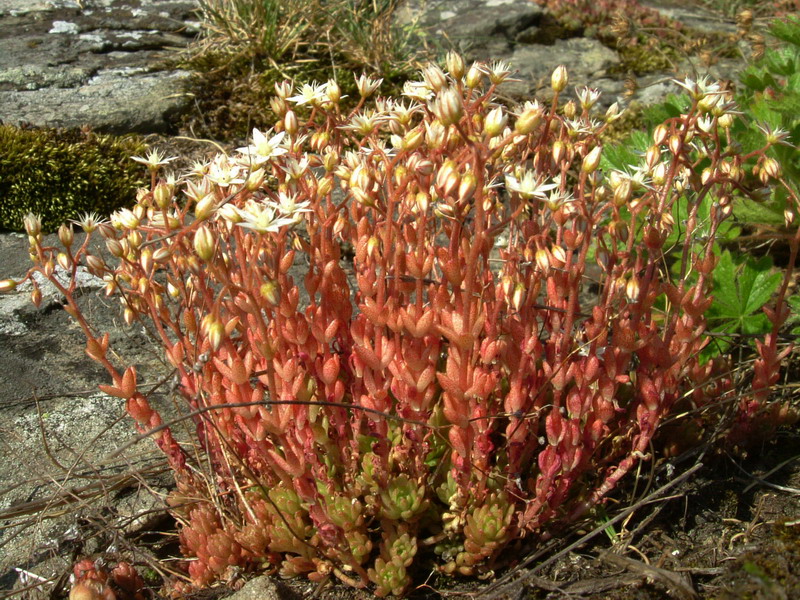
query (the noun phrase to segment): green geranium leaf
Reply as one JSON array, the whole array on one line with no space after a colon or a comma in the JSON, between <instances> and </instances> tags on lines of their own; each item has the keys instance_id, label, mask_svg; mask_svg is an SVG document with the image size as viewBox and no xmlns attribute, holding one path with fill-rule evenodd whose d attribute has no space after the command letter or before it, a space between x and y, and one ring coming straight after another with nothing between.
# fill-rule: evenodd
<instances>
[{"instance_id":1,"label":"green geranium leaf","mask_svg":"<svg viewBox=\"0 0 800 600\"><path fill-rule=\"evenodd\" d=\"M742 305L742 313L745 317L760 309L770 298L780 283L782 276L778 273L770 273L772 262L769 257L764 257L756 262L746 261L739 280L739 289Z\"/></svg>"},{"instance_id":2,"label":"green geranium leaf","mask_svg":"<svg viewBox=\"0 0 800 600\"><path fill-rule=\"evenodd\" d=\"M714 272L714 302L710 310L710 315L713 320L716 331L731 331L731 326L746 333L762 333L768 330L769 323L764 314L757 313L769 300L781 281L781 273L771 273L772 263L768 256L757 261L747 260L737 265L730 252L724 251Z\"/></svg>"},{"instance_id":3,"label":"green geranium leaf","mask_svg":"<svg viewBox=\"0 0 800 600\"><path fill-rule=\"evenodd\" d=\"M786 324L792 325L800 323L800 295L788 296L787 303L791 311ZM789 331L793 335L800 335L800 326L796 326Z\"/></svg>"},{"instance_id":4,"label":"green geranium leaf","mask_svg":"<svg viewBox=\"0 0 800 600\"><path fill-rule=\"evenodd\" d=\"M800 18L795 16L780 20L775 20L770 26L770 31L771 35L788 43L796 46L800 46Z\"/></svg>"}]
</instances>

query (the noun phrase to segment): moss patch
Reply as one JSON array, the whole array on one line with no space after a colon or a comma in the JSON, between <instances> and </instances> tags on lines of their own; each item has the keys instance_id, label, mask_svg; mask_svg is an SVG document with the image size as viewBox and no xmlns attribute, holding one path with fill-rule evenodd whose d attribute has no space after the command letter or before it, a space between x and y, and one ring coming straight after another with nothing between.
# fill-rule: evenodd
<instances>
[{"instance_id":1,"label":"moss patch","mask_svg":"<svg viewBox=\"0 0 800 600\"><path fill-rule=\"evenodd\" d=\"M44 231L53 231L66 220L77 218L83 212L92 211L105 216L120 207L134 202L136 190L143 182L144 169L129 158L144 151L144 145L140 138L131 136L120 137L101 135L81 130L41 129L0 124L0 147L4 148L0 156L0 229L23 231L23 217L30 211L40 215Z\"/></svg>"}]
</instances>

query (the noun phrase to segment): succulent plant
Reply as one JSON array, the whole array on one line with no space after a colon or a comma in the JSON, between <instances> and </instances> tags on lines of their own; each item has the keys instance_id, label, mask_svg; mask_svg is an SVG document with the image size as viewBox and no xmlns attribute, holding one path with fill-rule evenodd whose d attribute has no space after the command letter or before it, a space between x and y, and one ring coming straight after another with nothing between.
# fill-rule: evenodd
<instances>
[{"instance_id":1,"label":"succulent plant","mask_svg":"<svg viewBox=\"0 0 800 600\"><path fill-rule=\"evenodd\" d=\"M708 343L706 314L714 298L714 242L726 222L744 167L728 128L735 117L725 89L707 80L679 82L691 96L687 109L658 127L645 152L618 170L601 167L603 129L619 113L593 114L593 92L578 90L582 108L559 111L559 94L567 90L568 72L563 65L552 73L553 107L529 101L513 117L490 103L496 88L510 73L504 63L471 66L450 55L447 73L433 64L406 86L406 101L377 99L374 109L343 115L335 84L277 85L275 131L254 131L253 143L230 156L221 154L177 187L157 178L161 157L153 157L151 189L97 230L117 260L109 262L45 245L36 216L24 218L35 263L23 282L40 273L61 287L68 309L88 337L87 351L113 378L102 390L121 399L141 430L153 429L179 484L171 500L192 581L198 586L268 566L284 576L303 575L318 582L332 575L357 588L374 584L377 595L405 593L415 564L453 574L488 575L512 540L533 539L585 517L653 452L651 445L662 424L704 383L712 406L725 391L706 385L718 374L703 371L700 353ZM138 388L135 367L122 371L108 358L108 336L95 333L75 300L76 283L58 283L56 265L69 271L84 261L107 281L108 294L121 293L125 320L152 319L196 423L196 452L187 452ZM775 334L789 315L783 304L792 274L789 269L771 306L763 306L774 333L759 343L752 390L742 381L741 396L765 406L789 351ZM380 82L364 76L356 80L361 106L374 94ZM679 226L672 207L689 197L694 212ZM598 263L597 293L585 294L591 262ZM679 247L683 270L674 274L664 258ZM342 243L353 247L351 278L342 265ZM308 265L302 282L295 282L292 267L301 256ZM720 198L701 220L697 212L705 197ZM291 106L312 104L309 116L298 117ZM779 169L768 168L767 183L779 184ZM792 235L792 262L800 248L800 232ZM13 291L20 281L2 280L0 292ZM793 219L800 199L790 187Z\"/></svg>"}]
</instances>

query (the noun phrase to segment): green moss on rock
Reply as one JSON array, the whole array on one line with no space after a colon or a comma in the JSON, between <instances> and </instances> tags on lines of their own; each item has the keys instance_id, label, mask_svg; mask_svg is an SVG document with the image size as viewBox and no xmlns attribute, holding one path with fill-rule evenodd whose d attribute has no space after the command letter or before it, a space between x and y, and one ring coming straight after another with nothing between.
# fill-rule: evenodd
<instances>
[{"instance_id":1,"label":"green moss on rock","mask_svg":"<svg viewBox=\"0 0 800 600\"><path fill-rule=\"evenodd\" d=\"M0 125L0 229L23 231L23 217L30 211L40 215L44 231L53 231L66 220L77 218L81 213L92 211L105 215L134 201L136 189L143 184L144 168L129 159L132 155L141 154L145 146L140 138L131 136L119 137L96 134L81 130L62 130Z\"/></svg>"}]
</instances>

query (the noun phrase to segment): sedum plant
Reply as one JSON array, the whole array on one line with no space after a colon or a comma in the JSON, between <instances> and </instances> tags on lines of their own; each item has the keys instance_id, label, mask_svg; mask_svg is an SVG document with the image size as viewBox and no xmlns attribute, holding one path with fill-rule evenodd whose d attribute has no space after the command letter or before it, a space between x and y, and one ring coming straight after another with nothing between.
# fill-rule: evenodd
<instances>
[{"instance_id":1,"label":"sedum plant","mask_svg":"<svg viewBox=\"0 0 800 600\"><path fill-rule=\"evenodd\" d=\"M716 267L713 238L731 214L731 191L743 177L742 160L727 135L736 109L722 89L705 81L683 83L693 100L685 116L659 128L644 158L624 171L601 170L599 136L618 110L595 114L596 92L578 89L579 102L558 106L569 79L563 65L553 72L551 106L529 101L512 114L494 101L496 89L510 75L504 64L470 66L450 54L446 71L431 65L405 87L404 98L372 98L381 82L361 77L359 106L343 115L336 84L280 85L272 104L279 118L271 132L254 131L252 144L198 166L177 183L159 178L162 156L150 154L151 186L139 194L136 207L116 212L106 224L87 217L77 224L89 234L81 241L66 225L58 232L63 248L45 246L35 215L25 219L35 265L28 274L35 303L41 298L34 275L41 272L65 295L67 309L87 335L87 354L106 368L113 381L101 389L123 400L141 432L150 431L174 470L177 487L170 497L190 578L198 587L231 577L242 568L320 580L332 575L355 587L372 586L377 596L405 593L416 567L452 574L487 575L502 564L510 543L544 541L600 504L641 461L653 460L652 438L683 397L712 408L731 398L732 388L716 380L715 363L700 364ZM121 298L126 323L150 321L176 374L197 437L194 449L181 446L138 386L137 369L112 363L108 334L82 314L74 279L80 264L105 280L107 294ZM773 329L758 346L751 385L740 392L751 408L772 406L770 391L788 349L779 347L777 333L787 317L784 299L799 243L795 235L788 274L765 314ZM677 275L665 263L666 241L678 226L685 232ZM707 237L695 240L698 206L712 196ZM113 259L90 253L88 238L102 235ZM674 223L671 207L681 199L689 202L687 223ZM599 281L589 281L590 260L599 266ZM297 118L296 105L310 106L307 118ZM20 282L5 280L0 288L9 292ZM784 185L777 173L769 185Z\"/></svg>"}]
</instances>

